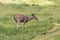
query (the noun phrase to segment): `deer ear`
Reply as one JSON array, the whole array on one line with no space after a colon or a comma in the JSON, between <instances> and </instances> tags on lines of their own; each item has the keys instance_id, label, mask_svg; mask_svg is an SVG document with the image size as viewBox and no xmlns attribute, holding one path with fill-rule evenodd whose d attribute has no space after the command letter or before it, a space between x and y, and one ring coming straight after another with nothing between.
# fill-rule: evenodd
<instances>
[{"instance_id":1,"label":"deer ear","mask_svg":"<svg viewBox=\"0 0 60 40\"><path fill-rule=\"evenodd\" d=\"M34 16L34 14L31 15Z\"/></svg>"}]
</instances>

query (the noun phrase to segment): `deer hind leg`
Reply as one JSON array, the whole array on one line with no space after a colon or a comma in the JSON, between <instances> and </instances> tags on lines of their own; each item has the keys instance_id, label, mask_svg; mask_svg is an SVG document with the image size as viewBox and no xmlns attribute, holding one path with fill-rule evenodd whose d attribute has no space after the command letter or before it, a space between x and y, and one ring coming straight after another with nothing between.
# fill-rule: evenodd
<instances>
[{"instance_id":1,"label":"deer hind leg","mask_svg":"<svg viewBox=\"0 0 60 40\"><path fill-rule=\"evenodd\" d=\"M18 22L16 22L16 26L18 29Z\"/></svg>"},{"instance_id":2,"label":"deer hind leg","mask_svg":"<svg viewBox=\"0 0 60 40\"><path fill-rule=\"evenodd\" d=\"M18 26L19 20L15 20L16 28L18 28Z\"/></svg>"}]
</instances>

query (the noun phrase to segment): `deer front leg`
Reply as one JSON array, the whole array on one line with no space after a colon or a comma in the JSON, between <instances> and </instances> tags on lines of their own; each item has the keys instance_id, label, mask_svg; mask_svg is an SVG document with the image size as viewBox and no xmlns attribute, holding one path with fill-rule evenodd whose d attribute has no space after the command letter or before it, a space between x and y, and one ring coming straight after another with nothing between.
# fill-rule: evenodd
<instances>
[{"instance_id":1,"label":"deer front leg","mask_svg":"<svg viewBox=\"0 0 60 40\"><path fill-rule=\"evenodd\" d=\"M23 27L25 27L26 21L24 19Z\"/></svg>"},{"instance_id":2,"label":"deer front leg","mask_svg":"<svg viewBox=\"0 0 60 40\"><path fill-rule=\"evenodd\" d=\"M25 18L23 23L23 27L26 28L25 25L27 22L27 18Z\"/></svg>"},{"instance_id":3,"label":"deer front leg","mask_svg":"<svg viewBox=\"0 0 60 40\"><path fill-rule=\"evenodd\" d=\"M26 21L25 22L24 20L22 29L23 29L27 28L25 27Z\"/></svg>"}]
</instances>

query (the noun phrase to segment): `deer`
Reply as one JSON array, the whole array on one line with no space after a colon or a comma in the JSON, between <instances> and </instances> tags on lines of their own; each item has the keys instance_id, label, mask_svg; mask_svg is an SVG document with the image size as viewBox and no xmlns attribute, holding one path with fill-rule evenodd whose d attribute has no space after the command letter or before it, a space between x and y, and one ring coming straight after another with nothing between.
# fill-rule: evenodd
<instances>
[{"instance_id":1,"label":"deer","mask_svg":"<svg viewBox=\"0 0 60 40\"><path fill-rule=\"evenodd\" d=\"M22 22L24 26L28 21L29 21L34 19L38 21L37 16L36 18L35 14L32 13L30 16L20 14L16 14L14 17L15 23L16 23L16 27L18 27L19 22Z\"/></svg>"}]
</instances>

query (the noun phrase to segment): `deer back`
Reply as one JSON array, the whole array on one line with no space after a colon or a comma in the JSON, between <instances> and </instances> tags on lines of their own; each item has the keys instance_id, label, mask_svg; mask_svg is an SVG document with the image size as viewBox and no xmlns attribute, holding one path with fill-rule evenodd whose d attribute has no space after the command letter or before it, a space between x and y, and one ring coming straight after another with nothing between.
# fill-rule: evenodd
<instances>
[{"instance_id":1,"label":"deer back","mask_svg":"<svg viewBox=\"0 0 60 40\"><path fill-rule=\"evenodd\" d=\"M22 22L26 19L27 21L28 17L27 16L19 14L16 14L15 17L15 19L21 21Z\"/></svg>"}]
</instances>

